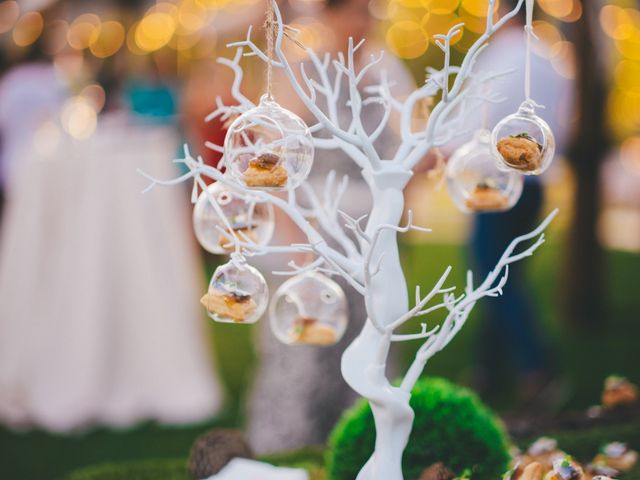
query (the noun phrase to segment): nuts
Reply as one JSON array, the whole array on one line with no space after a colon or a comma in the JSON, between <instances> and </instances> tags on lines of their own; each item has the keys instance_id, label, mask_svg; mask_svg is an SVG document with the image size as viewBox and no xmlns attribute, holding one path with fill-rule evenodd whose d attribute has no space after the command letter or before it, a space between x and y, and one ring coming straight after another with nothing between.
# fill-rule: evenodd
<instances>
[{"instance_id":1,"label":"nuts","mask_svg":"<svg viewBox=\"0 0 640 480\"><path fill-rule=\"evenodd\" d=\"M286 168L279 164L280 157L272 153L264 153L251 160L248 167L244 172L244 178L245 184L249 187L282 187L286 185L288 178L288 174Z\"/></svg>"},{"instance_id":2,"label":"nuts","mask_svg":"<svg viewBox=\"0 0 640 480\"><path fill-rule=\"evenodd\" d=\"M336 343L337 337L335 331L332 327L322 324L313 318L307 317L299 317L294 322L290 335L294 339L295 343L326 346Z\"/></svg>"},{"instance_id":3,"label":"nuts","mask_svg":"<svg viewBox=\"0 0 640 480\"><path fill-rule=\"evenodd\" d=\"M514 136L505 137L499 140L496 147L498 151L503 158L507 165L515 169L526 171L536 171L540 166L542 155L542 146L534 139L526 133L522 133Z\"/></svg>"},{"instance_id":4,"label":"nuts","mask_svg":"<svg viewBox=\"0 0 640 480\"><path fill-rule=\"evenodd\" d=\"M240 323L253 313L256 308L256 304L250 295L237 292L228 292L215 289L210 289L210 291L201 298L200 302L206 308L209 313L217 315L221 317L229 318L235 322Z\"/></svg>"},{"instance_id":5,"label":"nuts","mask_svg":"<svg viewBox=\"0 0 640 480\"><path fill-rule=\"evenodd\" d=\"M470 196L465 201L465 205L470 209L474 211L482 211L503 210L508 207L509 199L499 189L483 184L479 184L475 188Z\"/></svg>"}]
</instances>

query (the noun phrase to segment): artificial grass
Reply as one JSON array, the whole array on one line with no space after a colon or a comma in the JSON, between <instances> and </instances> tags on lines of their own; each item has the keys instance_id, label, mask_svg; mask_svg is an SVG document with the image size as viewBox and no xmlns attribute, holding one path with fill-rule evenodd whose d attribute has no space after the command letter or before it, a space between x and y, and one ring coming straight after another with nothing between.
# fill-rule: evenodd
<instances>
[{"instance_id":1,"label":"artificial grass","mask_svg":"<svg viewBox=\"0 0 640 480\"><path fill-rule=\"evenodd\" d=\"M216 363L229 395L227 410L215 421L200 425L172 428L147 424L124 430L97 429L84 434L63 436L38 431L19 433L0 427L0 478L26 480L58 480L74 469L95 463L185 457L196 437L214 425L241 427L244 419L243 400L251 379L255 358L253 343L256 327L210 324ZM597 402L603 379L610 373L619 373L640 384L640 362L629 360L637 358L636 339L640 337L640 307L637 291L640 255L620 252L608 252L609 307L605 330L591 334L570 333L562 324L557 306L560 293L559 272L562 256L561 245L553 243L553 238L527 262L541 322L555 347L556 362L564 383L564 408L581 408ZM424 287L433 284L447 265L456 265L448 283L462 286L467 263L464 247L448 245L404 245L402 250L403 260L411 289L419 281ZM479 312L474 312L465 327L450 346L430 361L426 371L429 376L443 376L464 384L469 379L469 366L473 364L474 340L478 330ZM399 353L401 367L406 365L418 345L414 343L405 346Z\"/></svg>"},{"instance_id":2,"label":"artificial grass","mask_svg":"<svg viewBox=\"0 0 640 480\"><path fill-rule=\"evenodd\" d=\"M440 378L427 378L419 381L413 389L410 404L415 414L412 431L403 456L403 474L406 479L418 478L423 470L434 463L441 462L458 474L468 470L474 472L474 480L496 480L507 470L509 459L508 442L500 420L471 391ZM374 449L376 434L373 417L369 403L362 400L346 412L331 434L328 451L327 471L329 480L354 480Z\"/></svg>"},{"instance_id":3,"label":"artificial grass","mask_svg":"<svg viewBox=\"0 0 640 480\"><path fill-rule=\"evenodd\" d=\"M156 460L97 465L79 470L68 475L64 480L189 480L186 474L186 458L180 459ZM600 446L613 440L624 441L632 448L640 450L640 421L635 423L615 425L580 431L558 432L549 435L558 440L559 447L568 452L581 461L588 461L598 450ZM262 458L262 460L275 465L304 468L310 473L310 480L326 480L327 476L323 468L323 461L324 451L320 449L304 449L299 451L287 452ZM624 480L640 480L640 464L634 470L624 475ZM519 446L524 449L535 439L526 439L519 442Z\"/></svg>"}]
</instances>

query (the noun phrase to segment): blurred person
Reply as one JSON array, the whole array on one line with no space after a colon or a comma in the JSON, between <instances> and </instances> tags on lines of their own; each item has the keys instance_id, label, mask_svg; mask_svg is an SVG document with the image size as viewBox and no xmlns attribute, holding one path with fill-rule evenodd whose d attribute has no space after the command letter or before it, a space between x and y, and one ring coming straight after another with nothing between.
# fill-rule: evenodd
<instances>
[{"instance_id":1,"label":"blurred person","mask_svg":"<svg viewBox=\"0 0 640 480\"><path fill-rule=\"evenodd\" d=\"M179 189L160 189L142 196L147 181L135 172L137 167L165 178L177 176L172 159L179 143L172 117L174 101L165 82L150 70L142 73L128 96L133 113L125 110L120 87L126 70L101 73L100 77L108 87L105 111L96 119L97 106L88 98L77 96L66 100L64 117L52 106L47 136L37 132L30 142L23 142L16 154L20 165L15 174L0 243L0 421L15 428L38 427L54 431L68 431L98 424L125 426L147 419L168 423L184 423L204 420L215 414L221 402L221 391L214 374L198 302L203 286L188 214L188 193ZM34 126L27 125L26 135L32 139Z\"/></svg>"},{"instance_id":2,"label":"blurred person","mask_svg":"<svg viewBox=\"0 0 640 480\"><path fill-rule=\"evenodd\" d=\"M343 380L340 367L342 353L362 328L366 315L363 298L341 279L334 277L346 293L349 309L349 323L345 336L332 347L292 346L281 344L270 331L269 318L263 318L260 338L258 370L249 406L248 434L252 447L258 452L269 452L325 443L327 436L344 410L352 404L357 396ZM364 38L368 41L358 50L356 60L362 69L372 54L378 55L384 47L373 39L374 20L368 10L369 0L327 0L325 9L315 16L319 24L328 30L317 53L330 52L334 58L341 51L346 52L349 37L353 36L355 44ZM335 169L338 182L346 174L349 178L349 186L343 198L340 208L356 218L370 210L371 196L368 187L361 176L361 169L347 156L339 150L316 149L313 167L308 181L317 194L321 194L327 175ZM367 74L359 86L362 95L366 97L365 88L378 83L380 70L384 68L395 83L391 93L400 97L414 89L413 80L401 61L392 55L385 55L383 62ZM310 125L316 122L292 90L284 75L275 71L274 96L277 102L301 116ZM277 210L276 231L272 244L289 244L305 240L285 214ZM399 142L398 135L394 129L388 127L375 144L382 158L390 158ZM272 255L267 258L257 257L251 260L264 273L283 269L290 256ZM351 118L351 111L348 105L348 82L344 80L337 106L342 125L348 124ZM367 107L363 118L367 131L371 131L379 124L383 109L377 105ZM270 291L275 291L284 278L267 275ZM301 255L294 259L298 265L303 265L311 259ZM306 69L310 77L315 78L313 67L309 64ZM305 206L305 195L300 191L298 201ZM284 11L285 19L293 12ZM318 104L324 108L320 94ZM292 49L300 48L292 43Z\"/></svg>"},{"instance_id":3,"label":"blurred person","mask_svg":"<svg viewBox=\"0 0 640 480\"><path fill-rule=\"evenodd\" d=\"M525 262L510 266L508 283L504 289L504 294L497 298L488 298L484 300L478 340L478 361L476 375L477 388L484 394L489 395L496 392L500 384L499 374L504 372L504 354L515 369L520 402L532 401L550 380L551 368L549 353L541 332L538 314L529 284L525 278ZM470 244L472 259L477 268L476 277L481 278L493 268L506 247L515 237L531 231L537 225L544 199L543 179L550 174L541 177L526 176L522 196L514 208L504 213L481 213L474 216ZM492 88L508 100L501 103L487 105L487 123L490 129L504 117L516 112L524 97L524 68L526 39L524 29L524 6L522 12L493 36L488 47L479 57L476 68L478 72L516 71L495 81ZM532 55L532 99L545 107L536 113L549 123L556 140L556 156L561 156L565 150L571 133L572 105L572 81L559 73L550 61L549 46L535 40ZM502 2L500 14L504 15L514 7L515 2ZM480 128L480 118L470 119L477 122L476 127Z\"/></svg>"}]
</instances>

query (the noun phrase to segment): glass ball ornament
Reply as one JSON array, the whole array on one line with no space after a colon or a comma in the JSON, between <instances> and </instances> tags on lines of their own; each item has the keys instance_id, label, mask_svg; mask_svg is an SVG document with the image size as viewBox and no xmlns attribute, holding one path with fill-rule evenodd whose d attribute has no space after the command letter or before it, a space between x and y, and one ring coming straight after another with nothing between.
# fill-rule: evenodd
<instances>
[{"instance_id":1,"label":"glass ball ornament","mask_svg":"<svg viewBox=\"0 0 640 480\"><path fill-rule=\"evenodd\" d=\"M274 101L264 95L258 106L245 112L236 118L229 127L224 141L224 157L227 170L232 177L243 185L252 188L276 191L296 188L306 179L312 167L314 153L313 140L308 127L302 119L293 113L281 107Z\"/></svg>"},{"instance_id":2,"label":"glass ball ornament","mask_svg":"<svg viewBox=\"0 0 640 480\"><path fill-rule=\"evenodd\" d=\"M247 264L240 264L232 260L216 269L211 279L207 293L201 299L201 303L205 308L209 317L218 322L224 323L249 324L256 323L264 313L268 304L268 287L262 274L255 268Z\"/></svg>"},{"instance_id":3,"label":"glass ball ornament","mask_svg":"<svg viewBox=\"0 0 640 480\"><path fill-rule=\"evenodd\" d=\"M508 116L501 120L492 131L492 150L499 167L503 169L514 170L526 175L539 175L547 169L553 160L555 149L555 140L549 125L541 118L535 114L534 105L529 101L524 101L516 113Z\"/></svg>"},{"instance_id":4,"label":"glass ball ornament","mask_svg":"<svg viewBox=\"0 0 640 480\"><path fill-rule=\"evenodd\" d=\"M207 191L202 191L193 209L193 224L196 238L204 249L214 254L227 254L234 251L234 244L222 234L218 227L230 234L235 235L240 241L251 242L261 245L266 245L272 238L275 225L274 208L270 203L260 202L252 196L230 188L219 182L207 186ZM228 222L230 230L211 202L216 202Z\"/></svg>"},{"instance_id":5,"label":"glass ball ornament","mask_svg":"<svg viewBox=\"0 0 640 480\"><path fill-rule=\"evenodd\" d=\"M508 210L516 204L522 194L524 178L521 174L513 170L501 170L497 166L491 150L491 133L487 130L478 130L472 140L458 148L450 158L446 168L446 180L449 194L457 208L466 213L477 212L494 212Z\"/></svg>"},{"instance_id":6,"label":"glass ball ornament","mask_svg":"<svg viewBox=\"0 0 640 480\"><path fill-rule=\"evenodd\" d=\"M291 278L284 282L275 293L270 304L270 322L272 330L277 338L286 344L329 346L338 342L344 334L348 321L348 308L345 295L341 287L334 281L322 274L315 272L308 272Z\"/></svg>"}]
</instances>

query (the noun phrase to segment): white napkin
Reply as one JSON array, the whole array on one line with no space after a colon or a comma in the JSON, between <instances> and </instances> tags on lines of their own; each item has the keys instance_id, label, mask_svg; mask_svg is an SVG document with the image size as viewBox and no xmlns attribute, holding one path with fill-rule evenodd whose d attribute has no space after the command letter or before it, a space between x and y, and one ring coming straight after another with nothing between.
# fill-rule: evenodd
<instances>
[{"instance_id":1,"label":"white napkin","mask_svg":"<svg viewBox=\"0 0 640 480\"><path fill-rule=\"evenodd\" d=\"M276 467L266 463L240 458L234 458L217 474L205 480L308 480L308 475L306 471L302 469L297 469Z\"/></svg>"}]
</instances>

